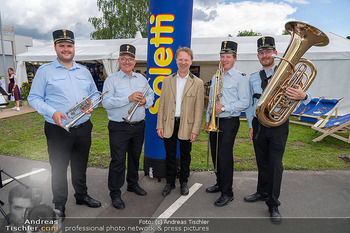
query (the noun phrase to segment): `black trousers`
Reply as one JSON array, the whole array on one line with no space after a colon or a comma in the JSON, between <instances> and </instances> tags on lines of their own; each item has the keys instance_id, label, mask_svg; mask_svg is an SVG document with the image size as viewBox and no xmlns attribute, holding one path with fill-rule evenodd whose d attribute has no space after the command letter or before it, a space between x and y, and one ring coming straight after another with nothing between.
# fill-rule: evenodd
<instances>
[{"instance_id":1,"label":"black trousers","mask_svg":"<svg viewBox=\"0 0 350 233\"><path fill-rule=\"evenodd\" d=\"M175 185L176 178L177 172L176 157L177 145L178 135L180 120L175 120L174 127L173 135L169 138L164 138L164 144L166 152L166 180L168 184ZM188 178L190 174L191 153L192 143L188 140L179 140L180 152L180 168L179 179L180 183L188 182Z\"/></svg>"},{"instance_id":2,"label":"black trousers","mask_svg":"<svg viewBox=\"0 0 350 233\"><path fill-rule=\"evenodd\" d=\"M110 191L110 196L112 199L121 196L120 188L124 185L125 179L125 175L126 153L128 154L127 167L127 173L126 180L128 184L128 187L135 187L138 183L139 178L138 175L139 165L139 161L142 150L142 146L144 141L145 121L144 120L139 123L134 125L122 122L109 121L108 127L109 131L110 150L111 156L111 160L109 169L108 182L108 187Z\"/></svg>"},{"instance_id":3,"label":"black trousers","mask_svg":"<svg viewBox=\"0 0 350 233\"><path fill-rule=\"evenodd\" d=\"M222 131L218 133L210 132L210 137L211 153L214 167L216 163L216 147L218 146L218 153L217 158L218 158L216 175L217 179L217 183L221 190L222 194L229 195L233 195L233 170L234 166L233 157L233 149L235 138L237 134L240 124L239 117L233 117L229 118L220 118L219 123L219 129ZM219 135L218 145L217 144L217 135Z\"/></svg>"},{"instance_id":4,"label":"black trousers","mask_svg":"<svg viewBox=\"0 0 350 233\"><path fill-rule=\"evenodd\" d=\"M53 197L53 203L56 205L66 205L68 193L67 172L67 168L70 161L72 183L75 191L74 195L76 199L82 199L87 195L86 174L87 165L91 143L91 131L93 127L92 123L88 120L76 128L71 128L69 133L64 129L59 126L46 122L45 123L45 133L47 140L49 160L51 167L51 178Z\"/></svg>"},{"instance_id":5,"label":"black trousers","mask_svg":"<svg viewBox=\"0 0 350 233\"><path fill-rule=\"evenodd\" d=\"M279 199L282 179L283 167L282 160L285 149L286 143L288 137L289 127L289 120L280 126L276 127L266 127L261 124L255 117L252 122L253 124L253 143L256 156L257 163L258 169L258 177L257 192L261 194L268 194L269 199L265 202L269 207L278 206L280 205Z\"/></svg>"}]
</instances>

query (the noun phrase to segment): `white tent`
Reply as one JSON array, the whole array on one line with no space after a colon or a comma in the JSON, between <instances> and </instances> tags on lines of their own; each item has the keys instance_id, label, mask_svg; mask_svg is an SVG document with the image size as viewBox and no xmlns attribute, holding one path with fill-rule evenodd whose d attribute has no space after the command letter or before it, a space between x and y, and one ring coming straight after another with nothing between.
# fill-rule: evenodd
<instances>
[{"instance_id":1,"label":"white tent","mask_svg":"<svg viewBox=\"0 0 350 233\"><path fill-rule=\"evenodd\" d=\"M303 57L309 59L316 65L318 73L316 78L309 90L313 96L324 96L328 98L337 98L344 97L344 101L339 108L339 114L345 114L350 112L350 83L347 79L350 73L350 40L344 38L331 33L326 33L330 40L329 45L322 47L313 46L307 51ZM117 59L119 52L119 45L126 43L133 44L136 48L136 53L137 67L141 67L141 71L146 69L147 55L147 38L138 38L134 39L124 39L76 41L76 50L75 61L86 61L103 63L107 76L117 71L118 67ZM205 37L201 38L192 38L192 43L191 47L194 53L194 60L193 65L200 67L200 78L206 82L210 80L218 67L219 53L221 42L228 39L221 37ZM259 37L235 37L229 39L238 43L238 60L235 66L236 69L247 74L247 76L261 68L260 64L257 59L256 42ZM46 47L37 49L21 54L17 55L17 73L20 84L26 80L25 66L25 62L48 62L54 60L56 56L53 45ZM276 46L279 56L283 55L290 41L290 35L274 36L276 42Z\"/></svg>"}]
</instances>

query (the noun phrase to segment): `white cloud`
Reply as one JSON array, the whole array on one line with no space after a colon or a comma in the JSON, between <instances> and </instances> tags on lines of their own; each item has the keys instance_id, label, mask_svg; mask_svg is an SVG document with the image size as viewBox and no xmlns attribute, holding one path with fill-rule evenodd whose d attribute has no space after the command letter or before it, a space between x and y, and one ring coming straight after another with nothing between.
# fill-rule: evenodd
<instances>
[{"instance_id":1,"label":"white cloud","mask_svg":"<svg viewBox=\"0 0 350 233\"><path fill-rule=\"evenodd\" d=\"M284 0L287 2L293 4L293 3L296 4L310 4L310 2L305 0Z\"/></svg>"},{"instance_id":2,"label":"white cloud","mask_svg":"<svg viewBox=\"0 0 350 233\"><path fill-rule=\"evenodd\" d=\"M210 37L217 36L237 35L238 31L251 30L265 34L274 35L281 34L284 27L285 22L293 19L288 17L297 10L285 2L271 2L237 1L229 3L222 0L194 0L194 13L192 27L192 36L206 36ZM0 0L3 23L15 26L15 32L19 34L33 36L34 38L34 45L43 43L43 41L51 41L51 34L53 30L63 28L69 29L74 31L77 38L81 38L88 39L90 34L94 29L92 25L88 22L88 18L103 15L98 10L95 0L62 0L58 1L32 0L28 3L23 3L23 0ZM293 0L300 2L305 2L305 0Z\"/></svg>"},{"instance_id":3,"label":"white cloud","mask_svg":"<svg viewBox=\"0 0 350 233\"><path fill-rule=\"evenodd\" d=\"M90 31L94 29L88 21L88 17L100 15L99 14L96 3L96 1L66 0L54 1L32 0L29 2L25 2L22 0L0 0L2 11L2 20L11 25L15 25L15 31L16 27L22 30L33 30L40 34L51 34L53 30L63 28L74 30L76 32L81 32L77 35L88 38Z\"/></svg>"},{"instance_id":4,"label":"white cloud","mask_svg":"<svg viewBox=\"0 0 350 233\"><path fill-rule=\"evenodd\" d=\"M296 9L285 3L262 2L243 1L241 2L227 4L223 3L217 3L216 6L209 7L195 6L193 7L208 14L212 11L215 10L217 14L215 18L210 21L204 22L205 21L194 20L192 24L192 36L196 37L207 36L226 36L229 34L236 36L239 31L250 30L261 33L264 35L281 35L284 28L285 23L293 19L287 17L296 11Z\"/></svg>"}]
</instances>

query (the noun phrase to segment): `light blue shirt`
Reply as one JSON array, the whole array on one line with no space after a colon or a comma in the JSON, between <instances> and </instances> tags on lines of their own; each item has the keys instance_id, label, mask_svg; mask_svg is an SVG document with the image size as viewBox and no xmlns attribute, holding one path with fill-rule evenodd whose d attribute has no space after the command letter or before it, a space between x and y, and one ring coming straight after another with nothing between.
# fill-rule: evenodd
<instances>
[{"instance_id":1,"label":"light blue shirt","mask_svg":"<svg viewBox=\"0 0 350 233\"><path fill-rule=\"evenodd\" d=\"M266 77L268 77L274 74L274 72L276 65L275 65L266 73L266 71L262 68L258 71L251 74L250 76L249 83L251 95L251 102L250 106L245 110L249 128L252 128L252 121L255 116L256 118L256 106L259 100L255 98L252 97L255 94L262 94L263 91L261 87L261 80L259 72L262 70L264 70L266 74ZM306 100L302 100L301 103L308 104L311 100L311 96L310 92L306 91L305 93L307 94L307 98ZM269 78L268 83L270 80Z\"/></svg>"},{"instance_id":2,"label":"light blue shirt","mask_svg":"<svg viewBox=\"0 0 350 233\"><path fill-rule=\"evenodd\" d=\"M141 74L133 72L131 78L130 78L121 70L110 76L105 80L103 88L103 92L108 91L104 96L102 103L103 107L107 110L109 120L119 122L123 122L122 118L126 118L129 114L128 112L133 103L129 101L128 97L133 93L137 91L143 92L145 86L149 87L146 78ZM145 117L145 109L146 109L153 105L154 95L153 89L149 88L145 96L146 104L137 108L131 120L132 121L142 121Z\"/></svg>"},{"instance_id":3,"label":"light blue shirt","mask_svg":"<svg viewBox=\"0 0 350 233\"><path fill-rule=\"evenodd\" d=\"M242 73L232 68L223 76L223 85L221 89L222 96L219 101L225 108L225 112L219 114L219 118L230 117L236 117L240 116L242 110L246 109L249 105L250 100L249 81L247 77ZM212 79L209 96L209 100L213 99L214 88L215 82L215 74ZM209 104L206 115L206 122L209 122L210 117L209 108Z\"/></svg>"},{"instance_id":4,"label":"light blue shirt","mask_svg":"<svg viewBox=\"0 0 350 233\"><path fill-rule=\"evenodd\" d=\"M97 90L95 83L89 71L83 66L73 61L73 66L69 69L65 68L57 59L52 62L40 66L36 73L28 98L29 103L39 114L43 115L46 121L50 123L55 124L54 120L52 118L53 114L58 111L66 115L66 112L77 103L81 102L83 98L88 96ZM75 126L80 124L86 121L90 118L90 114L85 114L82 118L75 123ZM65 121L62 117L62 124L64 125L73 120L69 118ZM95 97L94 94L91 98Z\"/></svg>"}]
</instances>

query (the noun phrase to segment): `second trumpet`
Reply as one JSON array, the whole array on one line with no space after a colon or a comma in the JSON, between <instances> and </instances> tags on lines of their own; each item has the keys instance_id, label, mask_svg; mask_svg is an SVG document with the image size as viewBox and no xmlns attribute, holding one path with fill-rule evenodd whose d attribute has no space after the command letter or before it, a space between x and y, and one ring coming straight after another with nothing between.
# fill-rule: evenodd
<instances>
[{"instance_id":1,"label":"second trumpet","mask_svg":"<svg viewBox=\"0 0 350 233\"><path fill-rule=\"evenodd\" d=\"M129 115L125 118L123 118L124 121L128 123L130 123L133 116L139 106L140 103L143 98L144 98L150 87L148 84L148 83L150 79L149 77L147 81L147 82L143 88L142 91L142 96L141 100L137 101L134 101L129 110L128 109L128 113Z\"/></svg>"}]
</instances>

